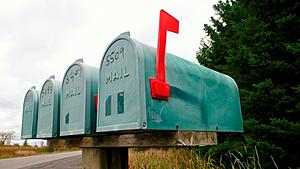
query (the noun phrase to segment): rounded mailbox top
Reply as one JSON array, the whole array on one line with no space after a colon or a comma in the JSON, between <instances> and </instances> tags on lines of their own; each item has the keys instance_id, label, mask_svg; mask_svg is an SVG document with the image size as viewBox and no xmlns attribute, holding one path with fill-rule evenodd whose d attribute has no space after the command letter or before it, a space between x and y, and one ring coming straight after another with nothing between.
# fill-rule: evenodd
<instances>
[{"instance_id":1,"label":"rounded mailbox top","mask_svg":"<svg viewBox=\"0 0 300 169\"><path fill-rule=\"evenodd\" d=\"M142 63L143 57L139 57L142 56L142 51L140 47L138 42L131 38L130 39L130 35L129 31L124 33L120 34L117 38L113 40L107 48L102 59L100 66L99 76L100 78L100 86L103 85L112 85L115 83L123 83L122 79L126 80L126 77L129 77L131 73L130 72L134 73L138 70L136 70L138 63ZM102 83L102 79L104 82L106 83ZM135 82L138 83L138 81Z\"/></svg>"},{"instance_id":2,"label":"rounded mailbox top","mask_svg":"<svg viewBox=\"0 0 300 169\"><path fill-rule=\"evenodd\" d=\"M38 103L38 101L39 97L38 99L39 91L35 89L37 88L34 86L32 87L27 91L24 99L24 104L23 102L24 109L23 111L33 111L33 110L31 107L30 110L29 109L29 107L25 106L29 104L34 104Z\"/></svg>"},{"instance_id":3,"label":"rounded mailbox top","mask_svg":"<svg viewBox=\"0 0 300 169\"><path fill-rule=\"evenodd\" d=\"M137 57L141 54L138 46L139 44L137 41L131 38L130 37L130 32L125 32L121 34L110 43L105 51L104 56L100 64L100 68L104 66L109 66L113 64L119 64L116 62L122 62L122 59L126 59L125 56L126 54L127 58L130 53L132 55L129 57Z\"/></svg>"},{"instance_id":4,"label":"rounded mailbox top","mask_svg":"<svg viewBox=\"0 0 300 169\"><path fill-rule=\"evenodd\" d=\"M70 84L69 83L71 79L72 83L74 80L78 80L82 78L85 78L85 75L88 73L84 73L88 71L88 66L83 63L83 59L78 59L70 65L65 73L64 77L63 78L63 82L62 86Z\"/></svg>"},{"instance_id":5,"label":"rounded mailbox top","mask_svg":"<svg viewBox=\"0 0 300 169\"><path fill-rule=\"evenodd\" d=\"M50 77L44 82L44 83L41 90L40 97L40 108L48 107L49 106L53 106L54 101L54 97L58 97L59 96L60 82L56 80L54 75Z\"/></svg>"},{"instance_id":6,"label":"rounded mailbox top","mask_svg":"<svg viewBox=\"0 0 300 169\"><path fill-rule=\"evenodd\" d=\"M62 83L62 100L66 99L79 95L86 93L82 91L84 90L88 87L87 83L90 83L91 79L91 73L92 69L96 69L83 63L83 59L79 59L70 65L65 74Z\"/></svg>"},{"instance_id":7,"label":"rounded mailbox top","mask_svg":"<svg viewBox=\"0 0 300 169\"><path fill-rule=\"evenodd\" d=\"M86 86L86 79L89 74L87 72L87 66L81 62L77 60L72 64L70 65L65 74L63 79L62 86L62 100L69 100L69 99L73 100L73 98L78 97L84 97L83 93L86 93L82 91L85 90ZM69 102L72 103L72 102L73 101Z\"/></svg>"}]
</instances>

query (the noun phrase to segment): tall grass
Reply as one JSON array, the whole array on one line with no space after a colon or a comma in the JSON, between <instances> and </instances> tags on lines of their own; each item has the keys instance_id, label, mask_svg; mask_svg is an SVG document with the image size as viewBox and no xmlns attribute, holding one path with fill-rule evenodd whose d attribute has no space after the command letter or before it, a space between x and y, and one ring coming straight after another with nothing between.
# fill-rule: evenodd
<instances>
[{"instance_id":1,"label":"tall grass","mask_svg":"<svg viewBox=\"0 0 300 169\"><path fill-rule=\"evenodd\" d=\"M153 169L161 168L166 169L187 168L193 169L200 168L198 167L206 161L197 156L193 150L187 149L179 149L171 148L167 150L163 149L149 149L144 151L140 151L136 149L133 149L129 150L129 167L133 169L138 169L142 168Z\"/></svg>"},{"instance_id":2,"label":"tall grass","mask_svg":"<svg viewBox=\"0 0 300 169\"><path fill-rule=\"evenodd\" d=\"M243 154L237 151L229 151L219 158L220 159L215 160L210 156L200 156L194 149L190 148L143 148L129 149L129 168L132 169L224 169L228 168L235 169L262 169L259 155L256 146L254 149L255 155ZM9 146L5 147L0 147L0 158L7 158L23 156L34 155L51 152L54 150L47 147L20 147ZM271 157L274 165L274 168L278 168L273 157ZM245 149L246 153L247 151L246 147Z\"/></svg>"},{"instance_id":3,"label":"tall grass","mask_svg":"<svg viewBox=\"0 0 300 169\"><path fill-rule=\"evenodd\" d=\"M228 168L235 169L261 169L260 163L260 159L258 154L256 148L255 149L256 154L253 156L245 156L238 152L233 152L229 151L223 156L222 156L216 161L209 156L205 156L204 158L200 157L193 149L181 148L175 148L161 149L163 148L157 149L152 148L150 149L146 149L142 150L138 149L129 149L129 168L134 169L195 169L224 169ZM274 167L277 165L274 161ZM224 161L225 159L230 161Z\"/></svg>"}]
</instances>

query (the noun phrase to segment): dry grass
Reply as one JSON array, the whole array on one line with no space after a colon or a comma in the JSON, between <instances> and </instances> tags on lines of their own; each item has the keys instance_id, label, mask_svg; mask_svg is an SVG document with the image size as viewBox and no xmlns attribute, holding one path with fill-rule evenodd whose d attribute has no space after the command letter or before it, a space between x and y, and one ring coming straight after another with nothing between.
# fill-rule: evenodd
<instances>
[{"instance_id":1,"label":"dry grass","mask_svg":"<svg viewBox=\"0 0 300 169\"><path fill-rule=\"evenodd\" d=\"M129 168L132 169L223 169L227 168L238 169L261 169L260 160L256 148L255 149L256 155L253 157L244 156L238 152L229 152L225 155L230 157L229 164L230 162L230 166L225 167L222 160L222 156L218 162L214 161L211 157L201 158L193 149L185 148L156 148L144 149L140 148L138 149L129 149ZM5 146L0 148L0 158L7 158L23 156L34 155L52 152L53 150L46 147L21 147ZM63 151L71 151L75 149L64 149ZM274 161L274 166L278 167Z\"/></svg>"},{"instance_id":2,"label":"dry grass","mask_svg":"<svg viewBox=\"0 0 300 169\"><path fill-rule=\"evenodd\" d=\"M34 155L46 153L52 152L52 150L47 147L27 147L9 146L1 146L0 149L0 159L7 158L17 157L24 156Z\"/></svg>"},{"instance_id":3,"label":"dry grass","mask_svg":"<svg viewBox=\"0 0 300 169\"><path fill-rule=\"evenodd\" d=\"M144 151L140 151L136 149L130 149L129 152L129 168L134 169L186 169L219 168L212 164L211 159L205 160L199 157L194 150L189 149L177 148L171 148L167 149L149 149ZM209 166L212 165L211 167Z\"/></svg>"},{"instance_id":4,"label":"dry grass","mask_svg":"<svg viewBox=\"0 0 300 169\"><path fill-rule=\"evenodd\" d=\"M230 165L226 167L223 163L221 156L218 163L209 157L203 158L196 154L194 150L186 148L171 148L167 149L148 149L144 150L138 149L129 149L129 168L132 169L223 169L227 168L238 169L261 169L259 157L255 147L256 154L254 157L244 156L238 152L229 152L225 155L230 157L229 160ZM273 166L276 166L275 162Z\"/></svg>"}]
</instances>

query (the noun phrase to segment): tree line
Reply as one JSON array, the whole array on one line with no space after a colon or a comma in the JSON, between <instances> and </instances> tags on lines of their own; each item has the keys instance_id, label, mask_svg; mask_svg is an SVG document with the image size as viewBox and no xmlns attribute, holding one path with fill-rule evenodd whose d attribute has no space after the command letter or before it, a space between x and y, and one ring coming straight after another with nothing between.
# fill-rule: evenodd
<instances>
[{"instance_id":1,"label":"tree line","mask_svg":"<svg viewBox=\"0 0 300 169\"><path fill-rule=\"evenodd\" d=\"M294 0L228 0L224 1L220 1L213 7L216 13L216 17L211 17L211 22L204 25L204 30L207 34L207 37L203 38L197 55L197 59L200 64L231 76L235 79L239 87L242 111L244 122L244 134L225 134L221 133L219 136L219 145L211 147L201 148L200 151L209 153L217 160L228 151L236 152L244 154L254 154L256 147L260 158L263 168L275 168L275 163L279 168L296 167L300 167L300 152L298 148L300 144L300 125L299 121L300 113L300 35L300 1Z\"/></svg>"}]
</instances>

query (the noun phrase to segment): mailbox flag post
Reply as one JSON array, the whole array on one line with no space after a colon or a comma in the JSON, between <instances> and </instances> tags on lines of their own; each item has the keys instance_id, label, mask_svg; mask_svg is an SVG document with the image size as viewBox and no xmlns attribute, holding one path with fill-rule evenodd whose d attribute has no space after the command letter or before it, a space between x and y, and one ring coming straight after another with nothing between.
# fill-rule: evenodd
<instances>
[{"instance_id":1,"label":"mailbox flag post","mask_svg":"<svg viewBox=\"0 0 300 169\"><path fill-rule=\"evenodd\" d=\"M166 41L167 31L172 31L170 32L178 33L179 31L179 21L175 18L163 10L160 10L159 32L158 37L158 41L156 59L156 79L154 78L149 78L150 82L151 94L153 99L166 100L168 100L170 95L170 86L166 81L165 59Z\"/></svg>"}]
</instances>

